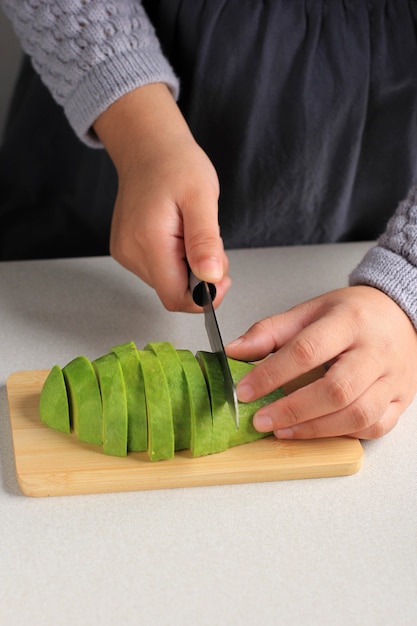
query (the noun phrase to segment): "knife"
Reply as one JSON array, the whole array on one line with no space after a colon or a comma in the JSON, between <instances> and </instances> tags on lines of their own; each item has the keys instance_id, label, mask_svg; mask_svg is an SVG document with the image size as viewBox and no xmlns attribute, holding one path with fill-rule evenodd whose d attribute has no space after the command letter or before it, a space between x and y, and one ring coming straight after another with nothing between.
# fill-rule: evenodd
<instances>
[{"instance_id":1,"label":"knife","mask_svg":"<svg viewBox=\"0 0 417 626\"><path fill-rule=\"evenodd\" d=\"M237 395L235 386L230 369L213 305L213 301L216 294L216 288L214 284L201 281L190 271L189 284L193 299L195 303L203 308L205 320L205 325L211 348L218 358L221 366L224 380L225 396L230 410L235 422L237 428L239 428L239 415Z\"/></svg>"}]
</instances>

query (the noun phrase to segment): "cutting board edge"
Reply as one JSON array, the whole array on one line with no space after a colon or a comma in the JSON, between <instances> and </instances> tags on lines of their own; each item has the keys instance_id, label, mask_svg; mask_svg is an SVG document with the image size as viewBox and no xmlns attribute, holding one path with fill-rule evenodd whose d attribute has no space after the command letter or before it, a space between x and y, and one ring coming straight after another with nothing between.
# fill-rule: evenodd
<instances>
[{"instance_id":1,"label":"cutting board edge","mask_svg":"<svg viewBox=\"0 0 417 626\"><path fill-rule=\"evenodd\" d=\"M42 473L27 475L23 472L16 471L18 484L23 494L32 497L44 497L63 496L142 491L214 486L272 482L296 480L306 480L322 478L330 478L351 476L360 471L363 464L363 452L357 459L341 464L320 465L294 468L290 471L283 471L279 469L272 469L266 472L264 470L247 474L229 472L220 476L216 474L207 475L203 477L199 475L196 479L181 480L163 479L159 478L152 483L148 480L141 484L136 480L122 483L117 481L96 480L94 491L89 488L85 489L82 482L66 484L55 479L51 480L51 473ZM98 473L94 472L95 477L98 478Z\"/></svg>"}]
</instances>

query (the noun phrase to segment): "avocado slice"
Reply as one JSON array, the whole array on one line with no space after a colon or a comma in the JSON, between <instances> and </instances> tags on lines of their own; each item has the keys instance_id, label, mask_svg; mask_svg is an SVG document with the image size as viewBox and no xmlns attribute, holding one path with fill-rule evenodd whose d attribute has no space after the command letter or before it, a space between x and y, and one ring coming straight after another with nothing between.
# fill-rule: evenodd
<instances>
[{"instance_id":1,"label":"avocado slice","mask_svg":"<svg viewBox=\"0 0 417 626\"><path fill-rule=\"evenodd\" d=\"M190 446L193 457L211 454L212 424L212 417L210 401L206 382L200 366L196 358L193 353L187 350L176 350L184 372L188 391L188 395L190 407L191 429L191 439Z\"/></svg>"},{"instance_id":2,"label":"avocado slice","mask_svg":"<svg viewBox=\"0 0 417 626\"><path fill-rule=\"evenodd\" d=\"M47 425L55 429L68 434L71 432L69 405L69 401L63 373L61 368L56 364L50 371L45 381L41 391L39 410L41 420Z\"/></svg>"},{"instance_id":3,"label":"avocado slice","mask_svg":"<svg viewBox=\"0 0 417 626\"><path fill-rule=\"evenodd\" d=\"M138 353L141 361L144 382L148 424L148 454L151 461L173 458L175 447L174 427L173 422L170 395L166 377L164 371L158 358L151 350L143 350Z\"/></svg>"},{"instance_id":4,"label":"avocado slice","mask_svg":"<svg viewBox=\"0 0 417 626\"><path fill-rule=\"evenodd\" d=\"M253 416L258 409L277 400L285 395L282 387L277 389L253 402L247 403L239 402L239 411L240 425L239 430L235 430L230 433L228 444L229 447L256 440L270 435L272 433L261 433L256 430L253 425ZM246 373L256 366L252 363L245 362L228 358L230 368L233 379L236 385Z\"/></svg>"},{"instance_id":5,"label":"avocado slice","mask_svg":"<svg viewBox=\"0 0 417 626\"><path fill-rule=\"evenodd\" d=\"M63 373L70 401L70 413L72 426L79 439L84 442L102 446L103 439L102 430L102 408L100 392L94 369L89 359L84 356L77 356L63 368Z\"/></svg>"},{"instance_id":6,"label":"avocado slice","mask_svg":"<svg viewBox=\"0 0 417 626\"><path fill-rule=\"evenodd\" d=\"M118 358L115 353L111 352L96 359L92 362L97 378L101 393L103 426L103 450L105 454L116 456L126 456L127 452L127 406L125 386L121 366Z\"/></svg>"},{"instance_id":7,"label":"avocado slice","mask_svg":"<svg viewBox=\"0 0 417 626\"><path fill-rule=\"evenodd\" d=\"M126 389L126 394L128 421L127 450L133 452L145 451L147 448L147 420L145 394L143 376L138 351L134 342L130 342L118 345L112 348L112 352L116 354L120 362Z\"/></svg>"},{"instance_id":8,"label":"avocado slice","mask_svg":"<svg viewBox=\"0 0 417 626\"><path fill-rule=\"evenodd\" d=\"M237 430L225 398L224 387L224 379L220 363L216 354L202 351L198 351L196 356L201 365L208 384L211 402L213 419L212 453L220 452L234 446L255 441L270 435L272 433L260 433L253 426L253 414L260 408L284 395L281 388L254 402L248 403L239 403L239 428ZM228 358L233 379L235 384L255 365L238 361Z\"/></svg>"},{"instance_id":9,"label":"avocado slice","mask_svg":"<svg viewBox=\"0 0 417 626\"><path fill-rule=\"evenodd\" d=\"M227 443L229 438L233 431L236 431L236 426L225 398L223 373L217 355L211 352L197 351L196 357L202 369L208 387L211 406L213 426L212 431L211 453L219 452L224 450L228 447Z\"/></svg>"},{"instance_id":10,"label":"avocado slice","mask_svg":"<svg viewBox=\"0 0 417 626\"><path fill-rule=\"evenodd\" d=\"M168 386L170 396L175 439L175 450L190 449L191 441L191 421L189 393L187 383L182 365L176 350L172 344L168 342L152 342L145 345L145 350L151 350L159 359L165 374Z\"/></svg>"}]
</instances>

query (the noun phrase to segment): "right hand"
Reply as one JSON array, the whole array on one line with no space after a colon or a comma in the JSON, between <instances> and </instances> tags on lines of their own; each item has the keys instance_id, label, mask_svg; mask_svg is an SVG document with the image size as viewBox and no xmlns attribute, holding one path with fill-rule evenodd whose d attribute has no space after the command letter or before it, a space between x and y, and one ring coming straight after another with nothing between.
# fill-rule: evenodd
<instances>
[{"instance_id":1,"label":"right hand","mask_svg":"<svg viewBox=\"0 0 417 626\"><path fill-rule=\"evenodd\" d=\"M228 263L219 231L218 218L219 183L215 169L207 156L195 141L167 87L161 83L138 88L111 105L95 122L95 130L108 151L117 169L119 185L113 216L110 241L110 252L117 261L155 289L164 306L171 311L197 312L202 310L193 302L188 286L189 267L200 280L217 283L216 307L221 301L230 285L230 279L227 275Z\"/></svg>"}]
</instances>

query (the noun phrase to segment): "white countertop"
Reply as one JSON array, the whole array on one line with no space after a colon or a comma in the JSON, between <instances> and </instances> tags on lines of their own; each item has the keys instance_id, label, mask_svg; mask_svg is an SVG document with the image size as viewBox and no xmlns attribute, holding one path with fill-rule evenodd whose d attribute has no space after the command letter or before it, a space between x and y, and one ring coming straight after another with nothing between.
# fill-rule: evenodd
<instances>
[{"instance_id":1,"label":"white countertop","mask_svg":"<svg viewBox=\"0 0 417 626\"><path fill-rule=\"evenodd\" d=\"M5 386L7 376L16 370L49 368L56 363L63 365L76 355L99 356L115 344L134 339L139 348L149 341L168 340L178 348L209 349L201 316L167 313L152 290L108 258L0 263L0 624L10 626L26 624L47 626L135 624L186 625L326 625L414 626L417 622L417 400L406 412L395 429L381 440L364 443L364 468L348 477L210 487L33 499L22 495L17 484ZM256 320L331 289L346 285L348 274L370 246L365 243L229 252L233 287L217 314L225 342L237 336Z\"/></svg>"}]
</instances>

